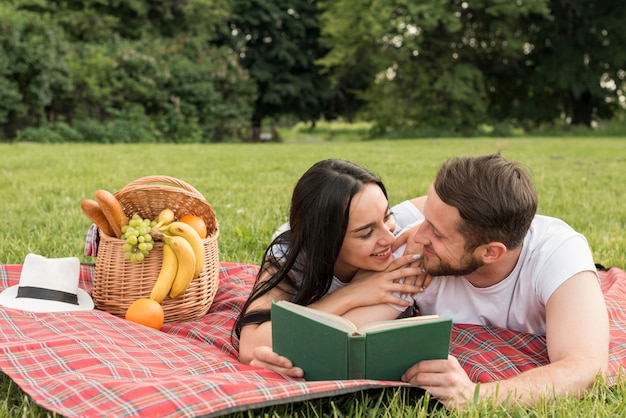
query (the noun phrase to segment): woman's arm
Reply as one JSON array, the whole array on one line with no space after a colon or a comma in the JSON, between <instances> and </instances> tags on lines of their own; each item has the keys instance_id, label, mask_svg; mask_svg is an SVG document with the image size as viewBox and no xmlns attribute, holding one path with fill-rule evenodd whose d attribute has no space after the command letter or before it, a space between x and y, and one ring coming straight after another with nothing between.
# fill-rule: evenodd
<instances>
[{"instance_id":1,"label":"woman's arm","mask_svg":"<svg viewBox=\"0 0 626 418\"><path fill-rule=\"evenodd\" d=\"M246 325L241 328L239 343L239 359L242 363L270 370L296 378L304 376L302 369L294 367L290 360L272 351L272 336L271 321L266 321L259 324L253 323ZM287 300L292 300L291 295L277 286L267 293L251 303L246 312L263 311L270 310L272 301ZM269 279L273 273L272 271L265 271L259 279L260 283Z\"/></svg>"},{"instance_id":2,"label":"woman's arm","mask_svg":"<svg viewBox=\"0 0 626 418\"><path fill-rule=\"evenodd\" d=\"M359 307L380 305L390 303L407 307L411 304L400 297L400 293L416 293L420 291L421 283L409 284L396 283L399 279L409 276L421 275L421 269L417 267L406 267L417 260L413 255L406 255L393 261L388 271L380 272L359 272L348 285L320 299L309 306L313 308L340 315ZM250 324L241 328L239 347L240 362L266 368L295 377L302 376L302 370L293 367L289 360L271 351L272 342L271 327L271 320L260 324ZM253 302L248 308L248 312L267 310L271 309L271 302L281 300L292 300L291 294L277 287ZM267 280L272 272L266 272L259 281ZM371 321L385 318L377 318L373 314ZM397 317L399 312L395 309Z\"/></svg>"},{"instance_id":3,"label":"woman's arm","mask_svg":"<svg viewBox=\"0 0 626 418\"><path fill-rule=\"evenodd\" d=\"M358 327L371 322L396 319L401 313L388 303L375 305L360 307L349 311L342 316L352 322Z\"/></svg>"},{"instance_id":4,"label":"woman's arm","mask_svg":"<svg viewBox=\"0 0 626 418\"><path fill-rule=\"evenodd\" d=\"M254 350L258 347L263 346L267 346L271 347L272 343L271 330L271 321L267 321L260 323L248 323L241 328L239 343L239 360L244 363L250 364L254 358ZM253 300L242 315L250 314L256 311L260 312L270 311L272 301L287 300L292 300L292 296L284 286L285 285L274 286L270 291ZM267 268L261 275L255 284L255 288L259 288L275 274L275 268Z\"/></svg>"},{"instance_id":5,"label":"woman's arm","mask_svg":"<svg viewBox=\"0 0 626 418\"><path fill-rule=\"evenodd\" d=\"M412 304L401 297L402 293L419 293L425 279L415 255L409 254L398 258L392 262L386 271L359 271L349 284L322 298L309 306L314 308L339 315L343 315L349 311L360 307L391 303L407 307ZM414 282L399 283L400 279L419 275L419 279Z\"/></svg>"}]
</instances>

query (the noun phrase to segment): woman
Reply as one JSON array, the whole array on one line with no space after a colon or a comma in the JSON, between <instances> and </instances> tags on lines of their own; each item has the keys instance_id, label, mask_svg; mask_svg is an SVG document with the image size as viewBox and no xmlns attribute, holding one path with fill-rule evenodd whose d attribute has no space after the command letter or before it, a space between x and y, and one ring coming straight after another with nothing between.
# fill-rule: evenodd
<instances>
[{"instance_id":1,"label":"woman","mask_svg":"<svg viewBox=\"0 0 626 418\"><path fill-rule=\"evenodd\" d=\"M341 315L357 307L389 303L404 309L410 306L399 294L419 292L424 278L419 267L410 265L420 256L406 255L394 260L392 252L396 222L390 210L385 187L379 178L364 168L344 160L324 160L313 165L299 180L293 192L289 219L290 229L279 235L267 249L253 289L235 325L235 332L240 338L240 361L280 372L295 377L302 377L302 370L294 367L289 360L271 351L271 334L270 311L271 301L285 300ZM403 277L419 277L414 284L396 282ZM409 212L403 223L413 220ZM369 318L359 318L365 323Z\"/></svg>"}]
</instances>

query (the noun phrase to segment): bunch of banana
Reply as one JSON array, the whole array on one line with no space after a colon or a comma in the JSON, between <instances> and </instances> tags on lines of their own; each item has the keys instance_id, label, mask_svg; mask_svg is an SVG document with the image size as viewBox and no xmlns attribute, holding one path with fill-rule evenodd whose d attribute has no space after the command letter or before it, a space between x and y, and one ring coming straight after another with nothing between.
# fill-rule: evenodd
<instances>
[{"instance_id":1,"label":"bunch of banana","mask_svg":"<svg viewBox=\"0 0 626 418\"><path fill-rule=\"evenodd\" d=\"M204 249L201 237L196 230L186 223L174 220L174 214L168 208L160 213L154 230L162 234L163 246L163 262L158 276L149 298L161 303L169 293L170 298L175 298L183 294L193 279L197 278L200 274L204 264Z\"/></svg>"}]
</instances>

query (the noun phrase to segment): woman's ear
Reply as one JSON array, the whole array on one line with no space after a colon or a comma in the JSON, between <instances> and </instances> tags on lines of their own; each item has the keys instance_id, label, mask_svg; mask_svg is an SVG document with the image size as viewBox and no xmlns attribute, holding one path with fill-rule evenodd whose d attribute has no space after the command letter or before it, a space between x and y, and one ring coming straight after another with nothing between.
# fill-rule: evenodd
<instances>
[{"instance_id":1,"label":"woman's ear","mask_svg":"<svg viewBox=\"0 0 626 418\"><path fill-rule=\"evenodd\" d=\"M498 242L490 242L479 247L481 250L480 256L481 256L484 263L487 264L492 263L499 260L506 254L507 250L506 246L502 243Z\"/></svg>"}]
</instances>

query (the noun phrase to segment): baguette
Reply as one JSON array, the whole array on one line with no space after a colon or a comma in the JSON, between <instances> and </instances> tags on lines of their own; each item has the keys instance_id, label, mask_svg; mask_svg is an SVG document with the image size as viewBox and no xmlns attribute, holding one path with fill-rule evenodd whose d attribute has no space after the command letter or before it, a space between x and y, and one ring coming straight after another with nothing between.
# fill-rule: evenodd
<instances>
[{"instance_id":1,"label":"baguette","mask_svg":"<svg viewBox=\"0 0 626 418\"><path fill-rule=\"evenodd\" d=\"M100 207L109 224L113 230L117 238L121 238L122 234L121 229L123 226L128 224L128 219L120 203L113 194L105 190L97 190L95 196L96 200Z\"/></svg>"},{"instance_id":2,"label":"baguette","mask_svg":"<svg viewBox=\"0 0 626 418\"><path fill-rule=\"evenodd\" d=\"M83 212L102 232L111 237L115 236L115 233L109 223L101 209L97 201L90 199L84 199L81 203L81 208Z\"/></svg>"}]
</instances>

